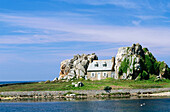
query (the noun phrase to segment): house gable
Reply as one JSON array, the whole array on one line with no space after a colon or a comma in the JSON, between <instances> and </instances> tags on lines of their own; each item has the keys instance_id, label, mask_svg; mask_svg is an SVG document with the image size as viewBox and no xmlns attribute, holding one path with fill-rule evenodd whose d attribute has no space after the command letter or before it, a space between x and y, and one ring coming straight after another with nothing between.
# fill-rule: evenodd
<instances>
[{"instance_id":1,"label":"house gable","mask_svg":"<svg viewBox=\"0 0 170 112\"><path fill-rule=\"evenodd\" d=\"M114 63L112 59L108 60L95 60L91 63L90 63L88 67L87 72L96 71L113 71L114 65Z\"/></svg>"}]
</instances>

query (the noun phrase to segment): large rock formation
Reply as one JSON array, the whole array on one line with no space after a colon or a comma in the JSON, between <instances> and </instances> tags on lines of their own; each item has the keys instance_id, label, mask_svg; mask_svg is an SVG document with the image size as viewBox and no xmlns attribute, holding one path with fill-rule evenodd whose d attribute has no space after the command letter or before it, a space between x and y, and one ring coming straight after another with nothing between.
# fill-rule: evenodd
<instances>
[{"instance_id":1,"label":"large rock formation","mask_svg":"<svg viewBox=\"0 0 170 112\"><path fill-rule=\"evenodd\" d=\"M116 56L115 64L114 69L115 67L115 75L117 76L113 76L117 79L133 79L138 80L145 79L149 79L151 73L152 74L157 75L157 77L162 78L166 78L170 79L170 69L166 63L164 62L157 61L155 57L152 54L147 48L142 48L142 46L141 45L137 43L138 44L133 44L132 47L122 47L118 49L118 52ZM79 54L74 56L74 58L65 60L61 62L61 65L60 70L61 68L59 79L58 77L59 80L64 79L70 79L77 78L75 79L81 78L85 78L86 74L87 74L87 70L89 63L90 63L94 60L98 60L98 58L95 53L94 53L86 55L86 54L79 55Z\"/></svg>"},{"instance_id":2,"label":"large rock formation","mask_svg":"<svg viewBox=\"0 0 170 112\"><path fill-rule=\"evenodd\" d=\"M161 78L169 78L170 80L170 75L169 68L167 64L163 62L158 62L152 54L147 48L141 48L143 47L139 44L133 44L132 47L122 47L118 49L118 52L116 56L115 69L115 73L119 79L147 79L149 78L149 74L153 74L157 75Z\"/></svg>"},{"instance_id":3,"label":"large rock formation","mask_svg":"<svg viewBox=\"0 0 170 112\"><path fill-rule=\"evenodd\" d=\"M91 53L93 54L86 54L88 55L84 54L80 55L79 54L75 55L72 59L68 59L61 62L60 71L61 69L60 73L59 80L64 79L81 78L85 78L86 73L87 75L87 70L89 63L90 63L94 60L98 60L98 58L95 53Z\"/></svg>"}]
</instances>

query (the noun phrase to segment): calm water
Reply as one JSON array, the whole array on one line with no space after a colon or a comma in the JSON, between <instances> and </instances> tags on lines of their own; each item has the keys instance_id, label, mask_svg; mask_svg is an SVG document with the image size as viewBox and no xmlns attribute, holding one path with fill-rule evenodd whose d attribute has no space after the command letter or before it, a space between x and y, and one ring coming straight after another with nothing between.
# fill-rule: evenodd
<instances>
[{"instance_id":1,"label":"calm water","mask_svg":"<svg viewBox=\"0 0 170 112\"><path fill-rule=\"evenodd\" d=\"M40 82L38 81L0 81L0 84L9 84L22 83L35 82Z\"/></svg>"},{"instance_id":2,"label":"calm water","mask_svg":"<svg viewBox=\"0 0 170 112\"><path fill-rule=\"evenodd\" d=\"M24 103L0 103L0 112L97 112L95 111L100 112L170 112L170 98L165 98L167 99L145 99L127 100L114 100L96 101L89 101L71 102L42 102ZM145 105L141 106L142 103L145 103Z\"/></svg>"}]
</instances>

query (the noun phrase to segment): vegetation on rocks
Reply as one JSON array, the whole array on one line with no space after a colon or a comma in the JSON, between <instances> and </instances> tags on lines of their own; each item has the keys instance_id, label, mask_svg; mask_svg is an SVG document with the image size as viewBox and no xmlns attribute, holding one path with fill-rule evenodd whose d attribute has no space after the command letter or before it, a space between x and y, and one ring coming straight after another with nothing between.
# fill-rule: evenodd
<instances>
[{"instance_id":1,"label":"vegetation on rocks","mask_svg":"<svg viewBox=\"0 0 170 112\"><path fill-rule=\"evenodd\" d=\"M150 74L154 74L158 78L163 78L170 79L170 69L167 64L163 61L161 62L156 60L156 59L150 51L146 48L141 48L143 47L139 44L133 44L132 47L124 47L120 48L116 57L116 68L115 66L116 73L118 73L120 79L128 79L143 80L143 79L147 80L150 78ZM127 76L121 77L123 74Z\"/></svg>"},{"instance_id":2,"label":"vegetation on rocks","mask_svg":"<svg viewBox=\"0 0 170 112\"><path fill-rule=\"evenodd\" d=\"M119 75L122 75L122 73L127 73L127 69L129 68L129 59L126 59L126 58L121 62L121 66L119 68Z\"/></svg>"}]
</instances>

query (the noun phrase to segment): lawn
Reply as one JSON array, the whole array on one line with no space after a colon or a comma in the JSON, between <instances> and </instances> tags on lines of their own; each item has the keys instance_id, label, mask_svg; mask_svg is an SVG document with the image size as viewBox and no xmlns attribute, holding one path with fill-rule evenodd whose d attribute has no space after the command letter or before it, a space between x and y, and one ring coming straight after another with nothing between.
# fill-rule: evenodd
<instances>
[{"instance_id":1,"label":"lawn","mask_svg":"<svg viewBox=\"0 0 170 112\"><path fill-rule=\"evenodd\" d=\"M170 87L170 80L166 79L168 80L156 81L156 82L152 80L143 80L139 81L131 80L116 80L109 78L110 79L106 79L98 81L82 80L80 81L83 82L84 86L82 87L77 88L72 86L71 83L73 82L77 82L81 80L75 80L68 82L53 82L47 83L41 82L43 83L24 84L9 85L9 86L0 87L0 92L7 91L54 91L71 90L102 90L105 86L109 86L113 88L111 89L136 89L153 88L166 88Z\"/></svg>"}]
</instances>

